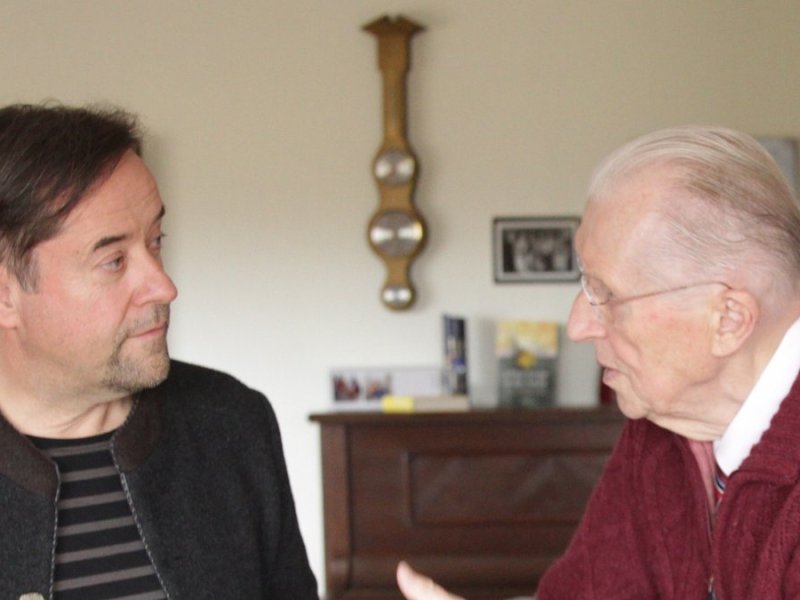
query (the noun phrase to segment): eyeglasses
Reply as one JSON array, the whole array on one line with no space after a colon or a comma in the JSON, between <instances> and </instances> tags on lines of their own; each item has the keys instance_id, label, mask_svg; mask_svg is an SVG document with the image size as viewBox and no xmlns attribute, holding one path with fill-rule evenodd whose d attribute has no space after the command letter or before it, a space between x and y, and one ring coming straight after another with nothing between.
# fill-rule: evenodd
<instances>
[{"instance_id":1,"label":"eyeglasses","mask_svg":"<svg viewBox=\"0 0 800 600\"><path fill-rule=\"evenodd\" d=\"M731 289L729 285L720 281L705 281L666 289L642 294L620 297L616 297L610 289L598 279L584 273L581 268L580 275L580 279L582 290L596 317L602 319L602 314L600 307L613 305L614 306L639 300L698 287L710 285L721 285L728 289Z\"/></svg>"}]
</instances>

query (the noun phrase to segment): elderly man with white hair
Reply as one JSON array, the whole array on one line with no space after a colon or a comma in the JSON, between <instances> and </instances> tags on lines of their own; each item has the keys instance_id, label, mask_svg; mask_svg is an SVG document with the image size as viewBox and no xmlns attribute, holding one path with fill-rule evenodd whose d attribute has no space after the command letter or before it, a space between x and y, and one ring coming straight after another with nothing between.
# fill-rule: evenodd
<instances>
[{"instance_id":1,"label":"elderly man with white hair","mask_svg":"<svg viewBox=\"0 0 800 600\"><path fill-rule=\"evenodd\" d=\"M536 600L624 599L659 599L774 600L800 597L800 251L800 212L784 176L765 150L749 136L723 128L686 127L654 132L623 146L601 164L591 182L586 210L575 240L583 288L572 308L567 329L572 340L593 342L605 383L616 392L618 404L628 421L568 549L541 579ZM443 600L453 596L403 563L397 570L400 588L410 600Z\"/></svg>"}]
</instances>

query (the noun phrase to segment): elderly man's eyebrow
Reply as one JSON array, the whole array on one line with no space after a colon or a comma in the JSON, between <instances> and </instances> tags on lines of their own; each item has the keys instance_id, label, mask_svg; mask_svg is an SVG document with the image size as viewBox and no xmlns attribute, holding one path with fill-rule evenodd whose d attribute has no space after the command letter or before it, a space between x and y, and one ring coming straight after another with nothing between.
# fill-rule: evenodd
<instances>
[{"instance_id":1,"label":"elderly man's eyebrow","mask_svg":"<svg viewBox=\"0 0 800 600\"><path fill-rule=\"evenodd\" d=\"M100 239L92 246L92 253L103 248L125 240L130 236L127 234L120 234L122 235L107 236ZM166 212L165 207L162 205L159 212L152 222L153 225L162 220Z\"/></svg>"}]
</instances>

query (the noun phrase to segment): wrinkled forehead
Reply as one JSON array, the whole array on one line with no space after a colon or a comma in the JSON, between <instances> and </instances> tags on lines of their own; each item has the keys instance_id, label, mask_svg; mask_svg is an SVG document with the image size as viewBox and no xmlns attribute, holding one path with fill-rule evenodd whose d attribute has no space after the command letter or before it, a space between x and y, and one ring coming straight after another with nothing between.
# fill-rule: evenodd
<instances>
[{"instance_id":1,"label":"wrinkled forehead","mask_svg":"<svg viewBox=\"0 0 800 600\"><path fill-rule=\"evenodd\" d=\"M591 269L594 264L604 265L634 262L639 263L648 255L656 240L664 239L664 221L660 208L673 192L669 174L660 169L651 169L642 171L620 179L606 189L602 195L590 197L587 204L575 237L576 252L587 269Z\"/></svg>"}]
</instances>

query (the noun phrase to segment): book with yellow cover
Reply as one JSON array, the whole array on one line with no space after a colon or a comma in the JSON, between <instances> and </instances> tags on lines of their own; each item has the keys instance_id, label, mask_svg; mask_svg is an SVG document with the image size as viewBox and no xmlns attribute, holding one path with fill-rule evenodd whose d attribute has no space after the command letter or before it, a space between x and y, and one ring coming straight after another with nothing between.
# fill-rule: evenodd
<instances>
[{"instance_id":1,"label":"book with yellow cover","mask_svg":"<svg viewBox=\"0 0 800 600\"><path fill-rule=\"evenodd\" d=\"M382 397L381 402L382 411L388 413L442 412L456 412L469 410L470 404L468 395L445 395L425 396L397 395L387 394Z\"/></svg>"},{"instance_id":2,"label":"book with yellow cover","mask_svg":"<svg viewBox=\"0 0 800 600\"><path fill-rule=\"evenodd\" d=\"M510 407L535 407L550 406L555 403L556 378L559 349L559 323L546 321L502 320L497 323L496 350L498 370L498 405Z\"/></svg>"}]
</instances>

